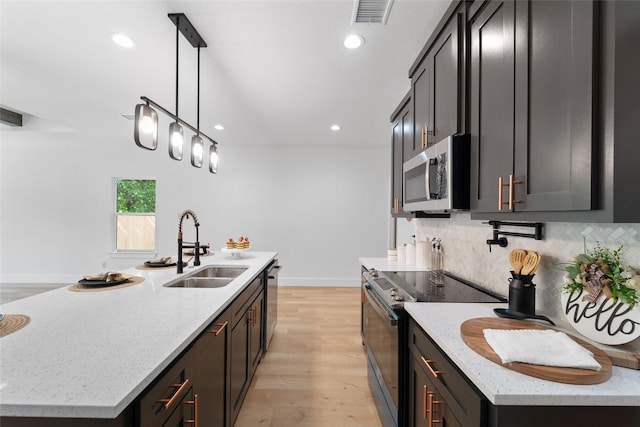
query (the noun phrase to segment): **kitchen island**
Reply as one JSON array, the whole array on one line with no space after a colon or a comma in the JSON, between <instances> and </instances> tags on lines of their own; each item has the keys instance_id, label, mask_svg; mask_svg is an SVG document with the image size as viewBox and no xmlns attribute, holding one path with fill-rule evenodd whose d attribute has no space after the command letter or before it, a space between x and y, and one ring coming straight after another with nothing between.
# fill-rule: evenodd
<instances>
[{"instance_id":1,"label":"kitchen island","mask_svg":"<svg viewBox=\"0 0 640 427\"><path fill-rule=\"evenodd\" d=\"M218 252L201 258L202 266L185 269L185 274L177 274L176 268L147 270L132 268L121 272L145 278L142 283L123 288L89 292L71 292L67 286L0 306L0 312L7 314L23 314L30 317L30 323L21 329L0 339L0 417L17 417L101 419L115 419L131 406L134 401L230 304L276 258L277 252L246 252L239 259ZM248 268L226 286L217 288L177 288L164 286L205 267L213 265L240 266Z\"/></svg>"}]
</instances>

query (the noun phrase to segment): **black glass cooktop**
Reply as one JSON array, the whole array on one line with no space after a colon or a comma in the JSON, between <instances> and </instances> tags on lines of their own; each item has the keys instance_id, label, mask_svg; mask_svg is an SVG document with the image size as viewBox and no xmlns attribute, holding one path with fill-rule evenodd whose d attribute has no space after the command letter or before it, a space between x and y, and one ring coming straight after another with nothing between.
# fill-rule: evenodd
<instances>
[{"instance_id":1,"label":"black glass cooktop","mask_svg":"<svg viewBox=\"0 0 640 427\"><path fill-rule=\"evenodd\" d=\"M444 284L440 286L436 286L433 281L434 273L431 271L403 271L397 272L393 272L381 272L386 276L396 285L406 291L419 302L462 302L466 303L473 302L483 303L498 302L507 302L506 298L459 278L445 271L444 280Z\"/></svg>"}]
</instances>

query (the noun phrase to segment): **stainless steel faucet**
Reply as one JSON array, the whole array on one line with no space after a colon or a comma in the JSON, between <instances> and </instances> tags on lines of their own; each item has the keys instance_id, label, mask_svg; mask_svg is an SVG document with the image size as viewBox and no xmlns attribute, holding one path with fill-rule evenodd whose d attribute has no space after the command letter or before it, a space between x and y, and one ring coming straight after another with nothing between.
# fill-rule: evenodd
<instances>
[{"instance_id":1,"label":"stainless steel faucet","mask_svg":"<svg viewBox=\"0 0 640 427\"><path fill-rule=\"evenodd\" d=\"M180 215L179 223L178 240L178 250L177 273L183 273L183 267L182 254L183 248L194 248L194 266L200 266L199 250L200 252L199 238L199 234L198 230L199 224L196 214L191 210L184 210ZM184 218L192 217L194 222L196 233L196 238L194 243L190 243L186 242L183 245L182 234L182 226Z\"/></svg>"}]
</instances>

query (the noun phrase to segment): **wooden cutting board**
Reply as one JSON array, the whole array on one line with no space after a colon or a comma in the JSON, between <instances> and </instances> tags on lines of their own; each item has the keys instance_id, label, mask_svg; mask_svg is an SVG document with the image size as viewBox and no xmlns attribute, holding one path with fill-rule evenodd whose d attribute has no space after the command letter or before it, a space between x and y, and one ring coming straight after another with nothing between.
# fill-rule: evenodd
<instances>
[{"instance_id":1,"label":"wooden cutting board","mask_svg":"<svg viewBox=\"0 0 640 427\"><path fill-rule=\"evenodd\" d=\"M585 369L547 366L516 362L508 363L502 363L501 359L493 350L486 341L483 333L483 329L527 329L546 330L551 328L529 322L503 318L476 318L465 321L461 326L461 335L465 343L472 349L484 357L506 368L531 376L547 380L571 384L597 384L607 381L611 376L612 363L609 357L600 349L578 338L567 334L572 339L593 353L594 357L603 368L599 371Z\"/></svg>"}]
</instances>

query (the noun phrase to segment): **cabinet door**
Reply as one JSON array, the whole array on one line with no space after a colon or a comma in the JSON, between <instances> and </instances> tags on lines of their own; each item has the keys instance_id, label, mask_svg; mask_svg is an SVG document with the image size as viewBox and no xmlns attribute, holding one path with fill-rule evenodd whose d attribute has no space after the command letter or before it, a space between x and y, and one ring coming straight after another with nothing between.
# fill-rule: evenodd
<instances>
[{"instance_id":1,"label":"cabinet door","mask_svg":"<svg viewBox=\"0 0 640 427\"><path fill-rule=\"evenodd\" d=\"M255 372L263 354L263 340L262 342L264 324L263 319L264 296L264 292L260 292L252 305L252 313L249 317L249 341L250 367L249 365L250 377Z\"/></svg>"},{"instance_id":2,"label":"cabinet door","mask_svg":"<svg viewBox=\"0 0 640 427\"><path fill-rule=\"evenodd\" d=\"M442 426L461 427L462 425L455 417L439 392L429 377L429 374L420 365L421 362L411 354L409 364L409 394L408 398L409 408L409 427L430 427L434 425Z\"/></svg>"},{"instance_id":3,"label":"cabinet door","mask_svg":"<svg viewBox=\"0 0 640 427\"><path fill-rule=\"evenodd\" d=\"M411 94L413 106L413 137L404 142L404 161L411 159L426 147L427 142L433 142L432 103L432 82L431 72L433 60L432 55L427 55L415 73L412 78L412 94Z\"/></svg>"},{"instance_id":4,"label":"cabinet door","mask_svg":"<svg viewBox=\"0 0 640 427\"><path fill-rule=\"evenodd\" d=\"M193 349L197 366L198 375L194 384L195 390L199 397L200 404L198 413L200 422L206 426L227 426L227 405L226 394L228 382L227 360L229 339L230 335L229 316L226 312L210 326L194 345Z\"/></svg>"},{"instance_id":5,"label":"cabinet door","mask_svg":"<svg viewBox=\"0 0 640 427\"><path fill-rule=\"evenodd\" d=\"M249 313L248 309L233 329L231 335L230 386L231 424L233 425L241 406L243 400L245 389L248 383L249 376L248 365L249 356L248 349L248 330L249 326L248 319Z\"/></svg>"},{"instance_id":6,"label":"cabinet door","mask_svg":"<svg viewBox=\"0 0 640 427\"><path fill-rule=\"evenodd\" d=\"M514 103L514 3L509 1L493 1L480 11L471 24L471 90L470 94L471 162L471 210L478 212L494 212L498 210L498 180L500 176L508 178L513 172Z\"/></svg>"},{"instance_id":7,"label":"cabinet door","mask_svg":"<svg viewBox=\"0 0 640 427\"><path fill-rule=\"evenodd\" d=\"M592 1L529 1L515 1L516 66L515 73L515 134L514 177L523 183L516 186L516 199L523 201L513 210L530 211L590 210L592 206L592 168L594 80L594 5Z\"/></svg>"},{"instance_id":8,"label":"cabinet door","mask_svg":"<svg viewBox=\"0 0 640 427\"><path fill-rule=\"evenodd\" d=\"M413 141L413 132L412 117L411 100L407 99L404 107L398 114L393 124L392 143L392 201L391 212L393 217L404 217L412 215L404 211L403 206L403 176L404 150L406 141Z\"/></svg>"},{"instance_id":9,"label":"cabinet door","mask_svg":"<svg viewBox=\"0 0 640 427\"><path fill-rule=\"evenodd\" d=\"M461 111L463 103L461 98L463 81L462 76L462 63L460 43L461 39L460 30L464 27L459 21L462 15L454 14L449 23L434 45L430 54L432 58L429 62L431 69L431 118L433 134L429 139L429 143L436 143L449 136L461 132Z\"/></svg>"}]
</instances>

